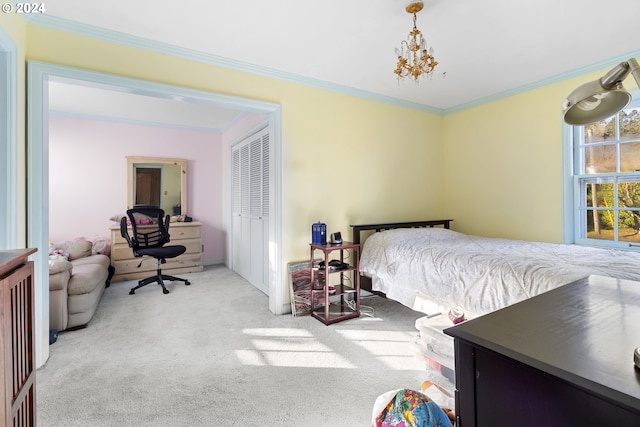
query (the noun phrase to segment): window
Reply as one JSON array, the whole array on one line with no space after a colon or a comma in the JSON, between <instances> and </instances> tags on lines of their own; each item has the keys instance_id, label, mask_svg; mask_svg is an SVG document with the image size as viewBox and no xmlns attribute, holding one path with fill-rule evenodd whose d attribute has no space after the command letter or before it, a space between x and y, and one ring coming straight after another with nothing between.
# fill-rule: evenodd
<instances>
[{"instance_id":1,"label":"window","mask_svg":"<svg viewBox=\"0 0 640 427\"><path fill-rule=\"evenodd\" d=\"M572 127L571 138L571 154L572 162L569 191L565 198L571 197L573 201L565 200L572 209L568 225L573 229L573 239L574 243L624 248L636 246L640 247L640 101L635 101L616 115L602 121L583 126Z\"/></svg>"}]
</instances>

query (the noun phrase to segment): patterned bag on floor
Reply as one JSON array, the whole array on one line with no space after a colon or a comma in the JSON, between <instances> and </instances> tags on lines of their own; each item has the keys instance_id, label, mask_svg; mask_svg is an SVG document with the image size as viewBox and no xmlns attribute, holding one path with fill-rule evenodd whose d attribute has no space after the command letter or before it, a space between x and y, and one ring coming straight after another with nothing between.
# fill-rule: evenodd
<instances>
[{"instance_id":1,"label":"patterned bag on floor","mask_svg":"<svg viewBox=\"0 0 640 427\"><path fill-rule=\"evenodd\" d=\"M417 391L406 389L401 389L394 394L393 397L379 414L375 417L373 425L375 427L452 427L451 421L442 408L423 393ZM379 401L384 396L389 396L386 394L379 397Z\"/></svg>"}]
</instances>

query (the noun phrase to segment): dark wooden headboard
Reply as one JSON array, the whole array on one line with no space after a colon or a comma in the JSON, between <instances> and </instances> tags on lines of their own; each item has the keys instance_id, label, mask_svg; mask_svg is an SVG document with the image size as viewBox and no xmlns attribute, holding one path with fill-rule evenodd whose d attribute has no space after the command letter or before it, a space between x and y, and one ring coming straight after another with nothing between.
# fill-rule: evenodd
<instances>
[{"instance_id":1,"label":"dark wooden headboard","mask_svg":"<svg viewBox=\"0 0 640 427\"><path fill-rule=\"evenodd\" d=\"M452 219L445 219L443 220L432 220L408 222L371 224L363 225L350 225L353 229L353 242L361 244L363 243L363 232L380 232L386 230L405 228L421 228L441 226L449 230ZM361 275L360 280L362 289L372 292L371 278ZM373 292L383 296L385 295L379 292Z\"/></svg>"},{"instance_id":2,"label":"dark wooden headboard","mask_svg":"<svg viewBox=\"0 0 640 427\"><path fill-rule=\"evenodd\" d=\"M450 222L454 221L450 219L446 219L442 220L437 220L419 221L409 222L389 223L358 225L350 225L353 229L353 243L362 243L361 238L361 231L373 231L378 232L386 230L402 228L420 228L442 226L448 230L450 227Z\"/></svg>"}]
</instances>

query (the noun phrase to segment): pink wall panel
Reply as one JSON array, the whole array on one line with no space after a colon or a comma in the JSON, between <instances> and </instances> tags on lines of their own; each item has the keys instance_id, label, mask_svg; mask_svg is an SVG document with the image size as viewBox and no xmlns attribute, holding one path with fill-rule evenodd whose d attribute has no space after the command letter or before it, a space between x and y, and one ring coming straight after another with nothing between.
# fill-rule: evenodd
<instances>
[{"instance_id":1,"label":"pink wall panel","mask_svg":"<svg viewBox=\"0 0 640 427\"><path fill-rule=\"evenodd\" d=\"M220 262L224 259L224 242L222 198L223 194L223 159L222 138L220 134L171 128L143 126L132 124L82 119L54 115L50 118L49 141L49 216L50 241L59 242L79 238L109 237L109 227L114 224L108 219L116 214L125 214L127 203L127 185L126 156L139 156L181 158L188 160L188 215L203 223L202 234L204 247L203 260L206 264Z\"/></svg>"}]
</instances>

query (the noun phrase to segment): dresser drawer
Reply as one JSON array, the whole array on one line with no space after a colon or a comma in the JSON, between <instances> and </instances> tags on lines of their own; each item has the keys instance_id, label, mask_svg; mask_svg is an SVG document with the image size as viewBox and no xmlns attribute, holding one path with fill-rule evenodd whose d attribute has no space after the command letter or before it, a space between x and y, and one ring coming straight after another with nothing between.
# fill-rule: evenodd
<instances>
[{"instance_id":1,"label":"dresser drawer","mask_svg":"<svg viewBox=\"0 0 640 427\"><path fill-rule=\"evenodd\" d=\"M116 275L124 275L132 273L147 272L154 272L157 267L157 260L150 257L143 257L141 258L137 258L113 262ZM177 258L167 259L166 263L162 265L163 273L169 274L170 269L201 266L201 256L198 252L197 254L184 254ZM138 266L142 260L142 264L139 268Z\"/></svg>"},{"instance_id":2,"label":"dresser drawer","mask_svg":"<svg viewBox=\"0 0 640 427\"><path fill-rule=\"evenodd\" d=\"M130 259L135 259L132 249L126 244L115 244L111 249L111 256L112 260L116 261ZM200 254L202 248L201 241L199 238L183 240L173 240L165 246L174 246L181 245L186 247L185 253L195 253Z\"/></svg>"},{"instance_id":3,"label":"dresser drawer","mask_svg":"<svg viewBox=\"0 0 640 427\"><path fill-rule=\"evenodd\" d=\"M169 231L171 241L185 239L200 238L201 223L193 223L174 223L170 224ZM127 245L126 240L121 235L119 227L112 227L111 230L112 245L121 244ZM128 227L128 231L130 236L132 235L132 231L131 227ZM145 227L139 227L142 231Z\"/></svg>"},{"instance_id":4,"label":"dresser drawer","mask_svg":"<svg viewBox=\"0 0 640 427\"><path fill-rule=\"evenodd\" d=\"M112 246L111 251L111 258L114 262L118 260L129 259L133 259L134 257L132 249L126 244L116 244Z\"/></svg>"},{"instance_id":5,"label":"dresser drawer","mask_svg":"<svg viewBox=\"0 0 640 427\"><path fill-rule=\"evenodd\" d=\"M183 239L187 239L200 238L200 227L192 226L184 226L180 227L170 227L169 232L171 241L174 241Z\"/></svg>"},{"instance_id":6,"label":"dresser drawer","mask_svg":"<svg viewBox=\"0 0 640 427\"><path fill-rule=\"evenodd\" d=\"M200 254L202 251L202 244L200 238L193 238L195 239L173 240L167 245L170 246L173 244L178 245L182 245L186 247L186 254L191 253L196 253Z\"/></svg>"}]
</instances>

